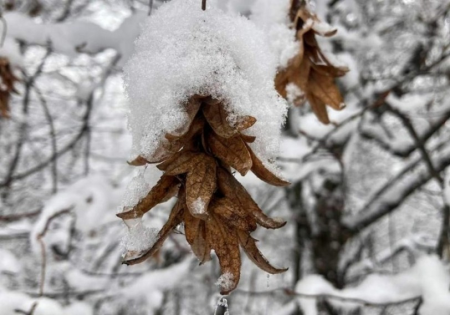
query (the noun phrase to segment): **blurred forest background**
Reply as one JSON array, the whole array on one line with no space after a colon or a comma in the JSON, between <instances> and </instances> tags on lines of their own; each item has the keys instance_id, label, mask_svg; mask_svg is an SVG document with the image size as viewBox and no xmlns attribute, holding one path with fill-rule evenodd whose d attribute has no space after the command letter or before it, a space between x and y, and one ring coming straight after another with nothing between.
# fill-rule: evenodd
<instances>
[{"instance_id":1,"label":"blurred forest background","mask_svg":"<svg viewBox=\"0 0 450 315\"><path fill-rule=\"evenodd\" d=\"M258 269L244 257L240 286L227 298L230 314L423 314L450 314L448 262L450 258L450 121L450 0L316 0L309 4L320 18L339 30L332 38L318 38L320 45L349 67L350 72L337 81L348 107L340 111L329 110L330 124L324 125L314 116L308 104L301 107L291 106L284 131L278 164L292 184L286 188L269 187L250 175L239 179L266 213L289 221L283 229L268 232L259 228L253 235L262 242L261 250L274 265L290 268L285 274L271 276ZM144 176L150 184L158 179L158 172L150 167L144 170L128 166L131 138L127 130L126 105L121 76L122 67L131 54L141 24L162 2L142 0L3 0L2 13L3 44L0 50L1 101L0 137L0 315L75 315L214 314L219 296L215 283L219 275L217 260L199 267L184 238L182 227L170 237L157 257L137 266L121 266L125 225L116 216L127 185L134 176ZM252 18L254 13L272 1L266 0L222 0L217 3L224 9ZM162 204L144 218L150 227L160 228L168 215L168 205Z\"/></svg>"}]
</instances>

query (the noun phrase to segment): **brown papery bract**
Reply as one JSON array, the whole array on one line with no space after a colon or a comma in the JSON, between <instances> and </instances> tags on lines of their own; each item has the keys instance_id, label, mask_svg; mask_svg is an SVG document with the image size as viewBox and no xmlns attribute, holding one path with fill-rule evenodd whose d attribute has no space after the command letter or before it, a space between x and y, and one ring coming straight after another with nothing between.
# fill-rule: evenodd
<instances>
[{"instance_id":1,"label":"brown papery bract","mask_svg":"<svg viewBox=\"0 0 450 315\"><path fill-rule=\"evenodd\" d=\"M151 248L141 253L130 252L126 254L124 264L135 264L141 262L155 254L168 236L180 223L184 223L185 236L193 252L202 264L210 260L212 249L217 254L224 282L220 284L220 294L227 294L234 290L239 283L241 262L240 247L258 267L270 273L279 273L286 270L273 267L263 256L257 248L254 240L250 234L260 225L269 229L281 228L287 222L270 218L261 210L245 189L236 179L232 173L232 168L244 175L251 170L261 179L273 185L284 186L290 184L270 171L254 153L248 144L253 142L256 137L240 133L258 122L251 116L236 117L231 121L223 103L209 96L193 95L185 105L187 120L186 125L172 133L166 134L155 154L149 157L139 156L129 164L138 166L150 163L160 163L156 166L165 173L146 196L130 209L117 215L124 220L139 218L158 204L176 195L178 199L166 223L158 234L158 239Z\"/></svg>"}]
</instances>

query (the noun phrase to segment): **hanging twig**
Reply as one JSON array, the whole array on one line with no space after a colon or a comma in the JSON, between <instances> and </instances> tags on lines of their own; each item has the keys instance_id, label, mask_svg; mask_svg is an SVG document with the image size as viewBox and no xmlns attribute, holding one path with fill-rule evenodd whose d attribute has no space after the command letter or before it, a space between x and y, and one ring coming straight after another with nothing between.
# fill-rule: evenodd
<instances>
[{"instance_id":1,"label":"hanging twig","mask_svg":"<svg viewBox=\"0 0 450 315\"><path fill-rule=\"evenodd\" d=\"M202 10L205 11L206 9L206 0L202 0Z\"/></svg>"},{"instance_id":2,"label":"hanging twig","mask_svg":"<svg viewBox=\"0 0 450 315\"><path fill-rule=\"evenodd\" d=\"M148 15L149 17L152 13L153 5L153 0L149 0L149 6Z\"/></svg>"}]
</instances>

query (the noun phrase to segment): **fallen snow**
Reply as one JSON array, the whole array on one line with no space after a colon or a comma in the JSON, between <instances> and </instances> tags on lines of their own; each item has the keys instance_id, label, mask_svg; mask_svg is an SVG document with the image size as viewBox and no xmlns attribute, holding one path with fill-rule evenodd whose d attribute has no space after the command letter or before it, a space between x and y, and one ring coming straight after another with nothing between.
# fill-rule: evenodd
<instances>
[{"instance_id":1,"label":"fallen snow","mask_svg":"<svg viewBox=\"0 0 450 315\"><path fill-rule=\"evenodd\" d=\"M119 53L123 60L127 60L133 51L133 42L139 33L139 26L146 16L146 14L142 12L137 13L125 19L118 29L111 31L105 29L96 24L89 22L79 21L51 24L44 24L40 23L26 15L18 12L6 12L3 16L7 25L7 39L6 43L11 40L20 40L30 44L45 46L50 43L54 51L64 54L70 57L75 57L81 52L95 54L107 49L114 49ZM2 52L0 49L0 56Z\"/></svg>"},{"instance_id":2,"label":"fallen snow","mask_svg":"<svg viewBox=\"0 0 450 315\"><path fill-rule=\"evenodd\" d=\"M192 260L191 259L187 259L179 263L174 264L164 269L156 270L150 273L146 273L140 277L130 285L122 288L117 293L126 298L132 299L145 298L145 302L147 303L147 309L150 314L161 306L163 302L164 295L163 293L176 287L186 276L189 272Z\"/></svg>"},{"instance_id":3,"label":"fallen snow","mask_svg":"<svg viewBox=\"0 0 450 315\"><path fill-rule=\"evenodd\" d=\"M152 156L164 138L164 134L175 130L186 123L187 117L183 105L187 98L195 94L210 95L223 101L227 110L230 114L231 123L235 120L237 115L251 115L257 119L257 123L248 130L247 134L257 136L257 140L251 145L257 155L266 160L274 158L278 151L280 129L286 114L286 103L278 95L274 88L273 79L276 73L277 62L268 45L266 37L254 24L245 18L231 13L225 13L212 5L204 12L195 0L175 0L164 4L146 21L141 35L136 43L135 53L125 68L125 85L129 100L129 124L133 139L133 155Z\"/></svg>"},{"instance_id":4,"label":"fallen snow","mask_svg":"<svg viewBox=\"0 0 450 315\"><path fill-rule=\"evenodd\" d=\"M76 302L71 304L65 308L65 315L93 315L94 313L92 306L86 303L82 302Z\"/></svg>"},{"instance_id":5,"label":"fallen snow","mask_svg":"<svg viewBox=\"0 0 450 315\"><path fill-rule=\"evenodd\" d=\"M55 195L47 201L43 209L30 234L30 240L33 248L36 253L40 253L40 248L37 243L37 239L39 235L43 234L50 219L54 216L62 212L69 212L75 215L75 227L79 230L87 233L99 228L103 224L110 221L115 220L112 214L117 205L117 194L107 179L101 176L92 176L81 179Z\"/></svg>"},{"instance_id":6,"label":"fallen snow","mask_svg":"<svg viewBox=\"0 0 450 315\"><path fill-rule=\"evenodd\" d=\"M338 307L349 308L355 307L359 304L355 300L364 301L371 304L385 304L396 303L411 299L422 297L423 303L418 312L422 315L450 314L450 294L449 290L450 282L450 275L446 266L441 262L437 256L422 256L412 268L396 275L383 275L373 274L368 276L365 280L355 287L345 288L341 290L335 288L326 280L320 276L314 275L306 277L297 283L296 288L296 292L300 294L311 295L331 295L341 299L328 298L329 302L334 304ZM314 298L299 297L298 302L306 315L315 315L319 313L316 307L316 302ZM343 302L342 299L351 299L351 302Z\"/></svg>"},{"instance_id":7,"label":"fallen snow","mask_svg":"<svg viewBox=\"0 0 450 315\"><path fill-rule=\"evenodd\" d=\"M93 308L86 303L80 302L75 302L65 307L63 307L58 301L48 298L32 298L23 293L8 291L0 292L0 315L14 315L21 314L15 310L18 310L27 313L30 311L34 303L38 303L32 315L93 315Z\"/></svg>"},{"instance_id":8,"label":"fallen snow","mask_svg":"<svg viewBox=\"0 0 450 315\"><path fill-rule=\"evenodd\" d=\"M22 269L22 265L21 263L15 255L11 252L5 249L0 249L0 274L5 273L11 273L15 274L19 273Z\"/></svg>"},{"instance_id":9,"label":"fallen snow","mask_svg":"<svg viewBox=\"0 0 450 315\"><path fill-rule=\"evenodd\" d=\"M0 48L0 56L8 58L8 59L13 66L22 66L23 62L23 58L20 52L19 44L14 40L8 37L6 37L4 41L2 46Z\"/></svg>"}]
</instances>

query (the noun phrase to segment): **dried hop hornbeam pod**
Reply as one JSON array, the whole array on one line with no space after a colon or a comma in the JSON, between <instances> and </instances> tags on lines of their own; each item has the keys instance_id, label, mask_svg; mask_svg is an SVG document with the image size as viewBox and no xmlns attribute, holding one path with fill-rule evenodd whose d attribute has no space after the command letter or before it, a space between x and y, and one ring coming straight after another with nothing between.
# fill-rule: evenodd
<instances>
[{"instance_id":1,"label":"dried hop hornbeam pod","mask_svg":"<svg viewBox=\"0 0 450 315\"><path fill-rule=\"evenodd\" d=\"M164 173L156 185L132 208L116 215L125 220L133 220L141 217L159 203L163 202L176 195L178 199L167 222L158 234L157 240L151 248L140 253L132 253L131 257L125 257L124 263L129 265L139 263L155 254L168 236L179 223L184 223L186 239L191 246L193 252L202 263L210 260L210 251L214 250L219 259L222 273L230 281L222 288L221 294L227 294L235 288L239 280L241 263L239 246L243 248L248 257L261 269L272 274L280 273L286 270L273 267L263 256L256 246L256 240L250 235L259 225L269 229L276 229L284 226L286 222L266 216L243 186L237 181L232 172L232 168L244 176L250 170L263 181L276 186L284 186L290 184L267 169L248 145L257 138L240 133L257 123L255 118L251 116L240 117L235 124L229 124L228 114L221 102L208 96L193 95L184 106L190 119L187 124L188 128L181 133L165 135L166 141L158 150L158 155L165 157L156 165ZM140 156L129 164L138 165L151 162Z\"/></svg>"},{"instance_id":2,"label":"dried hop hornbeam pod","mask_svg":"<svg viewBox=\"0 0 450 315\"><path fill-rule=\"evenodd\" d=\"M10 110L9 105L10 95L13 93L18 94L17 90L15 89L14 84L20 80L14 75L11 67L10 62L6 57L0 57L0 77L1 81L0 88L0 117L6 118L10 118Z\"/></svg>"},{"instance_id":3,"label":"dried hop hornbeam pod","mask_svg":"<svg viewBox=\"0 0 450 315\"><path fill-rule=\"evenodd\" d=\"M277 186L284 186L290 184L273 171L269 161L276 149L281 125L286 115L286 103L278 95L273 85L277 62L266 53L269 49L263 34L245 18L228 15L213 7L201 12L196 0L175 0L161 6L145 26L142 34L136 45L136 53L125 68L125 82L130 101L129 121L133 137L133 146L136 156L129 164L138 166L152 163L164 173L154 187L136 203L117 215L130 225L157 205L173 197L176 201L166 222L149 248L127 251L123 263L130 265L142 262L156 253L173 230L179 225L183 224L186 239L201 264L211 260L212 250L217 255L221 270L219 282L221 294L228 294L239 284L241 264L240 248L259 267L272 275L287 270L274 267L261 254L251 233L259 226L269 229L278 229L285 225L285 221L268 217L234 176L234 170L244 176L250 171L265 182Z\"/></svg>"},{"instance_id":4,"label":"dried hop hornbeam pod","mask_svg":"<svg viewBox=\"0 0 450 315\"><path fill-rule=\"evenodd\" d=\"M292 25L296 32L296 39L299 44L299 51L290 61L286 67L278 72L275 80L276 88L283 97L288 98L296 105L301 105L307 100L315 114L322 123L328 124L329 120L326 108L327 104L334 109L339 110L345 107L343 98L335 82L335 78L343 76L348 72L348 68L333 65L322 52L315 37L317 35L327 37L333 36L337 31L322 21L313 13L308 10L305 1L297 0L291 0L289 15Z\"/></svg>"}]
</instances>

